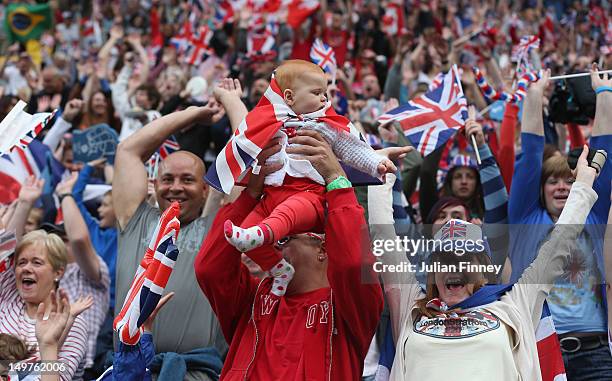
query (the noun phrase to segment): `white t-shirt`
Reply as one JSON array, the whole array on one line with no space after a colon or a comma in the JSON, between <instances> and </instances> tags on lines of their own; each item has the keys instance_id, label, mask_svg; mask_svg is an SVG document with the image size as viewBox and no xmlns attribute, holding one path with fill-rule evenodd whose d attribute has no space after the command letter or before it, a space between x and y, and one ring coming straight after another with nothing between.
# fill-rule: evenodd
<instances>
[{"instance_id":1,"label":"white t-shirt","mask_svg":"<svg viewBox=\"0 0 612 381\"><path fill-rule=\"evenodd\" d=\"M432 318L423 317L416 319L413 328L413 332L404 343L398 343L400 350L404 351L407 380L445 381L449 379L457 380L484 381L496 380L501 381L519 381L518 371L515 365L512 352L514 345L509 328L498 317L483 309L476 309L453 317L443 315Z\"/></svg>"}]
</instances>

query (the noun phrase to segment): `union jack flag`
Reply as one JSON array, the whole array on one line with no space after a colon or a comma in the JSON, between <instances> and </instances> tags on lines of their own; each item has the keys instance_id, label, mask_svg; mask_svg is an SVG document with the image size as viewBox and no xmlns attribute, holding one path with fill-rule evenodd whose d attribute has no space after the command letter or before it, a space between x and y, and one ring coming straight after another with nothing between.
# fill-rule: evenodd
<instances>
[{"instance_id":1,"label":"union jack flag","mask_svg":"<svg viewBox=\"0 0 612 381\"><path fill-rule=\"evenodd\" d=\"M276 49L276 40L273 34L266 28L261 32L253 31L248 33L247 40L247 57L252 61L274 60L277 54Z\"/></svg>"},{"instance_id":2,"label":"union jack flag","mask_svg":"<svg viewBox=\"0 0 612 381\"><path fill-rule=\"evenodd\" d=\"M142 326L158 304L166 286L179 253L174 243L180 230L180 223L178 219L180 212L180 206L178 202L173 202L167 210L163 212L152 236L148 247L135 275L134 279L120 312L114 320L113 329L118 332L119 339L125 344L134 345L138 343L143 330Z\"/></svg>"},{"instance_id":3,"label":"union jack flag","mask_svg":"<svg viewBox=\"0 0 612 381\"><path fill-rule=\"evenodd\" d=\"M180 150L180 146L176 140L174 136L171 135L170 137L165 140L157 151L160 156L162 160L164 159L172 153L177 151Z\"/></svg>"},{"instance_id":4,"label":"union jack flag","mask_svg":"<svg viewBox=\"0 0 612 381\"><path fill-rule=\"evenodd\" d=\"M294 113L284 101L282 94L276 81L273 76L270 85L257 105L240 124L235 133L218 156L213 166L207 171L206 180L213 188L228 194L234 185L246 172L255 161L257 156L272 137L282 126L285 121L296 117ZM304 119L312 119L326 123L329 127L341 130L362 138L359 132L349 120L335 112L329 101L324 108L315 112L299 116Z\"/></svg>"},{"instance_id":5,"label":"union jack flag","mask_svg":"<svg viewBox=\"0 0 612 381\"><path fill-rule=\"evenodd\" d=\"M513 47L512 51L512 55L511 59L515 62L520 62L528 57L529 52L533 49L539 49L540 40L537 36L533 35L528 35L521 37L519 44Z\"/></svg>"},{"instance_id":6,"label":"union jack flag","mask_svg":"<svg viewBox=\"0 0 612 381\"><path fill-rule=\"evenodd\" d=\"M235 12L231 2L227 0L223 0L216 3L215 6L214 20L213 22L216 28L219 29L227 23L230 23L234 21L234 16Z\"/></svg>"},{"instance_id":7,"label":"union jack flag","mask_svg":"<svg viewBox=\"0 0 612 381\"><path fill-rule=\"evenodd\" d=\"M159 148L149 159L146 163L148 174L149 179L154 179L157 175L157 167L160 161L164 160L168 156L174 152L180 150L180 146L173 135L165 140Z\"/></svg>"},{"instance_id":8,"label":"union jack flag","mask_svg":"<svg viewBox=\"0 0 612 381\"><path fill-rule=\"evenodd\" d=\"M445 74L440 86L379 117L378 121L383 124L395 121L399 122L406 136L424 157L442 145L456 133L459 128L463 127L467 118L467 102L460 83L456 65Z\"/></svg>"},{"instance_id":9,"label":"union jack flag","mask_svg":"<svg viewBox=\"0 0 612 381\"><path fill-rule=\"evenodd\" d=\"M336 72L337 64L334 50L330 46L326 44L318 37L314 42L311 48L310 55L311 61L319 66L327 73L332 73Z\"/></svg>"},{"instance_id":10,"label":"union jack flag","mask_svg":"<svg viewBox=\"0 0 612 381\"><path fill-rule=\"evenodd\" d=\"M446 224L442 227L441 236L440 240L452 240L460 238L466 238L467 230L466 224L458 220L451 220Z\"/></svg>"},{"instance_id":11,"label":"union jack flag","mask_svg":"<svg viewBox=\"0 0 612 381\"><path fill-rule=\"evenodd\" d=\"M431 91L435 89L441 85L443 81L445 74L444 72L440 72L432 79L429 85L428 90Z\"/></svg>"},{"instance_id":12,"label":"union jack flag","mask_svg":"<svg viewBox=\"0 0 612 381\"><path fill-rule=\"evenodd\" d=\"M0 155L12 151L16 148L25 149L44 128L46 128L53 119L57 110L52 113L42 113L30 114L24 111L27 105L24 101L19 101L0 123Z\"/></svg>"},{"instance_id":13,"label":"union jack flag","mask_svg":"<svg viewBox=\"0 0 612 381\"><path fill-rule=\"evenodd\" d=\"M186 64L198 66L205 60L207 59L211 52L209 45L211 39L213 35L213 30L212 30L206 26L202 26L193 33L183 54L183 60Z\"/></svg>"}]
</instances>

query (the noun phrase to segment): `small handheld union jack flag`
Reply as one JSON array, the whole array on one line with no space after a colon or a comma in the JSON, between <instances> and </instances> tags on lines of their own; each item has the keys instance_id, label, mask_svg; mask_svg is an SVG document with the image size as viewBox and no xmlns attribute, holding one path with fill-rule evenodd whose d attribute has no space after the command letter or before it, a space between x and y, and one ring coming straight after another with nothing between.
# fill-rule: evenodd
<instances>
[{"instance_id":1,"label":"small handheld union jack flag","mask_svg":"<svg viewBox=\"0 0 612 381\"><path fill-rule=\"evenodd\" d=\"M149 179L154 179L157 175L157 167L160 161L164 160L168 156L174 152L180 150L180 146L172 134L170 137L165 140L159 148L149 159L146 163L148 174Z\"/></svg>"},{"instance_id":2,"label":"small handheld union jack flag","mask_svg":"<svg viewBox=\"0 0 612 381\"><path fill-rule=\"evenodd\" d=\"M134 345L138 342L143 331L142 325L154 310L158 303L166 286L179 253L175 243L180 230L180 223L178 219L180 212L180 206L178 202L173 202L169 208L162 214L153 234L148 247L138 268L121 310L114 320L113 327L122 342L129 345Z\"/></svg>"},{"instance_id":3,"label":"small handheld union jack flag","mask_svg":"<svg viewBox=\"0 0 612 381\"><path fill-rule=\"evenodd\" d=\"M173 135L172 135L164 141L158 150L158 152L162 160L164 159L172 153L176 151L180 150L180 146Z\"/></svg>"},{"instance_id":4,"label":"small handheld union jack flag","mask_svg":"<svg viewBox=\"0 0 612 381\"><path fill-rule=\"evenodd\" d=\"M325 72L330 73L335 73L337 66L334 50L328 45L324 43L321 39L317 38L314 42L311 49L310 53L310 57L311 61L321 67Z\"/></svg>"},{"instance_id":5,"label":"small handheld union jack flag","mask_svg":"<svg viewBox=\"0 0 612 381\"><path fill-rule=\"evenodd\" d=\"M529 59L529 54L533 49L538 49L540 44L540 40L538 36L532 35L529 35L521 37L519 44L512 48L512 54L511 58L513 62L517 62L517 73L520 74L532 70L532 68Z\"/></svg>"},{"instance_id":6,"label":"small handheld union jack flag","mask_svg":"<svg viewBox=\"0 0 612 381\"><path fill-rule=\"evenodd\" d=\"M426 156L445 143L464 125L467 118L467 102L462 89L458 69L454 66L443 77L440 85L432 90L380 116L378 120L381 124L397 121L401 126L406 136L423 156Z\"/></svg>"}]
</instances>

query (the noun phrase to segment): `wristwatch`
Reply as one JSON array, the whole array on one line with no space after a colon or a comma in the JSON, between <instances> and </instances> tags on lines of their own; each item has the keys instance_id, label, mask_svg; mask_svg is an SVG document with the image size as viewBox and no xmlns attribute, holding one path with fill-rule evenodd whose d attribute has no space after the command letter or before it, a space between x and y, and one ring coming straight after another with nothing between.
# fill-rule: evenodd
<instances>
[{"instance_id":1,"label":"wristwatch","mask_svg":"<svg viewBox=\"0 0 612 381\"><path fill-rule=\"evenodd\" d=\"M352 184L347 178L343 176L339 176L334 180L329 183L326 187L326 191L329 192L336 189L351 188Z\"/></svg>"}]
</instances>

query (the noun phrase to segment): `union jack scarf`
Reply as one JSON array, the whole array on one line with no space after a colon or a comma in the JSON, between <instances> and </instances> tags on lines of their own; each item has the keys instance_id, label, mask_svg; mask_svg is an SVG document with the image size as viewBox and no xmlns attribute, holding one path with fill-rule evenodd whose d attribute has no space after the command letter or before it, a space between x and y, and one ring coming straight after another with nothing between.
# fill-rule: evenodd
<instances>
[{"instance_id":1,"label":"union jack scarf","mask_svg":"<svg viewBox=\"0 0 612 381\"><path fill-rule=\"evenodd\" d=\"M303 119L313 119L319 122L323 122L330 127L352 134L363 140L359 132L348 119L337 114L328 100L323 109L312 113L297 116L284 101L282 94L276 80L272 77L270 85L255 108L249 112L227 144L217 157L215 163L207 172L205 179L211 186L221 192L229 194L234 185L247 171L255 162L257 156L268 142L287 120L294 118Z\"/></svg>"},{"instance_id":2,"label":"union jack scarf","mask_svg":"<svg viewBox=\"0 0 612 381\"><path fill-rule=\"evenodd\" d=\"M152 236L148 247L135 275L134 279L120 312L114 320L113 328L118 334L119 338L124 344L131 345L137 344L143 331L142 326L158 304L166 286L179 253L174 243L180 230L180 223L178 219L180 212L180 206L178 202L173 202L168 209L163 212Z\"/></svg>"},{"instance_id":3,"label":"union jack scarf","mask_svg":"<svg viewBox=\"0 0 612 381\"><path fill-rule=\"evenodd\" d=\"M491 86L487 82L483 75L477 67L473 68L476 79L476 81L481 91L486 98L491 101L495 101L498 100L510 103L518 103L524 99L530 82L534 82L538 79L538 75L533 72L524 73L517 83L517 88L514 93L504 92L498 92Z\"/></svg>"}]
</instances>

